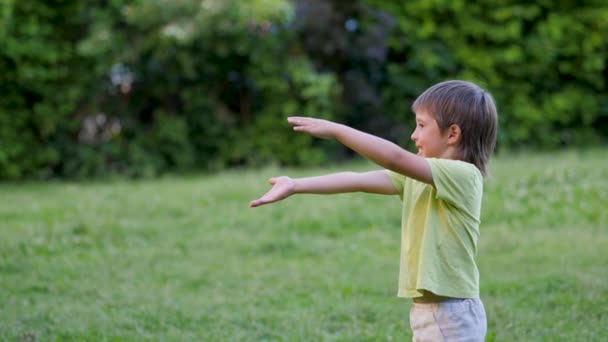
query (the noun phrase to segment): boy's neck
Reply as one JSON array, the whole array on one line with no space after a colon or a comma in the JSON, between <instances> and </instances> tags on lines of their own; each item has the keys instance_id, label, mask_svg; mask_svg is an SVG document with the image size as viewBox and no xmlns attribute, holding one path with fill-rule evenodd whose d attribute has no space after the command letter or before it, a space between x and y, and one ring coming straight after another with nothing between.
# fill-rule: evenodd
<instances>
[{"instance_id":1,"label":"boy's neck","mask_svg":"<svg viewBox=\"0 0 608 342\"><path fill-rule=\"evenodd\" d=\"M444 151L438 158L445 159L458 160L463 161L464 157L458 148L449 146Z\"/></svg>"}]
</instances>

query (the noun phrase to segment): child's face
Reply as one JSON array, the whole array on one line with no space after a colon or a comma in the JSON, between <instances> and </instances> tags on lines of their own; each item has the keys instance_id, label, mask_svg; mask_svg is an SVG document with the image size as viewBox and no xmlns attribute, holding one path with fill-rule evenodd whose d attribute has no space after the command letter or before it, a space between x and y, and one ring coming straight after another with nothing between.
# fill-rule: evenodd
<instances>
[{"instance_id":1,"label":"child's face","mask_svg":"<svg viewBox=\"0 0 608 342\"><path fill-rule=\"evenodd\" d=\"M428 158L439 158L444 157L448 150L448 144L447 142L448 134L441 134L439 127L433 115L423 112L416 112L416 128L410 137L415 143L418 150L418 155Z\"/></svg>"}]
</instances>

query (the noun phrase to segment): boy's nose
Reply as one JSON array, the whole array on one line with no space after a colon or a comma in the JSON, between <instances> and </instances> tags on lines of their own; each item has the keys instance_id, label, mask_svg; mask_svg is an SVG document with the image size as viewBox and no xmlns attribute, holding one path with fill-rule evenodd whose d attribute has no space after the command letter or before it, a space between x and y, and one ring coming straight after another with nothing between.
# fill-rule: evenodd
<instances>
[{"instance_id":1,"label":"boy's nose","mask_svg":"<svg viewBox=\"0 0 608 342\"><path fill-rule=\"evenodd\" d=\"M411 140L416 141L416 131L414 131L411 135Z\"/></svg>"}]
</instances>

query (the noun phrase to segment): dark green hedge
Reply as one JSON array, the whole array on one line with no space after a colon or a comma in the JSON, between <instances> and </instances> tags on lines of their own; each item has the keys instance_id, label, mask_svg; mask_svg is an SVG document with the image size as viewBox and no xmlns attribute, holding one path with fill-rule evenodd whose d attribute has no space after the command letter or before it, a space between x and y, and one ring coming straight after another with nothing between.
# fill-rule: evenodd
<instances>
[{"instance_id":1,"label":"dark green hedge","mask_svg":"<svg viewBox=\"0 0 608 342\"><path fill-rule=\"evenodd\" d=\"M504 145L552 147L597 143L608 135L608 95L606 88L608 49L608 3L601 1L540 1L525 3L510 0L473 2L440 0L434 1L411 1L398 4L387 1L373 1L399 18L391 44L394 60L389 62L389 85L387 89L387 106L397 109L407 105L400 91L402 84L414 85L412 95L423 89L431 82L449 78L461 78L475 81L488 88L496 96L501 116L500 142Z\"/></svg>"},{"instance_id":2,"label":"dark green hedge","mask_svg":"<svg viewBox=\"0 0 608 342\"><path fill-rule=\"evenodd\" d=\"M412 120L409 108L413 98L434 82L461 77L480 83L496 96L501 117L500 146L551 148L572 145L601 143L608 135L608 97L606 93L608 34L608 6L601 3L539 2L528 4L512 1L395 1L249 0L164 1L160 0L64 1L9 0L0 3L0 179L106 176L110 175L151 176L166 172L194 170L217 170L225 167L263 164L312 165L346 155L340 147L292 133L284 121L288 115L310 115L335 119L406 144Z\"/></svg>"}]
</instances>

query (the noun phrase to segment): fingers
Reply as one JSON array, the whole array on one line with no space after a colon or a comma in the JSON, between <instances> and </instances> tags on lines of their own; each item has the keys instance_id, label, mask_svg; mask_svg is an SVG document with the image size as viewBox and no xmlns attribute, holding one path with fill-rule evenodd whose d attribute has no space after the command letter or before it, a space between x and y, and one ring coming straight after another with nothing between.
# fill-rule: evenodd
<instances>
[{"instance_id":1,"label":"fingers","mask_svg":"<svg viewBox=\"0 0 608 342\"><path fill-rule=\"evenodd\" d=\"M288 123L292 125L294 131L308 132L308 130L313 127L312 126L314 123L314 119L310 118L302 117L289 117L288 119Z\"/></svg>"},{"instance_id":2,"label":"fingers","mask_svg":"<svg viewBox=\"0 0 608 342\"><path fill-rule=\"evenodd\" d=\"M312 119L307 117L301 117L295 116L293 117L288 117L287 119L288 123L293 124L300 124L304 122L308 119Z\"/></svg>"},{"instance_id":3,"label":"fingers","mask_svg":"<svg viewBox=\"0 0 608 342\"><path fill-rule=\"evenodd\" d=\"M264 202L260 199L252 201L251 201L249 205L249 207L253 208L256 207L257 207L264 204Z\"/></svg>"},{"instance_id":4,"label":"fingers","mask_svg":"<svg viewBox=\"0 0 608 342\"><path fill-rule=\"evenodd\" d=\"M272 188L270 191L265 194L260 198L256 200L251 201L249 205L249 207L253 208L256 207L276 201L271 198L271 196ZM269 179L269 183L274 186L278 180L277 176Z\"/></svg>"},{"instance_id":5,"label":"fingers","mask_svg":"<svg viewBox=\"0 0 608 342\"><path fill-rule=\"evenodd\" d=\"M280 176L278 177L273 177L268 180L272 187L271 189L258 199L254 200L249 203L249 207L257 207L262 205L276 202L281 200L289 196L290 186L291 179L286 176Z\"/></svg>"},{"instance_id":6,"label":"fingers","mask_svg":"<svg viewBox=\"0 0 608 342\"><path fill-rule=\"evenodd\" d=\"M287 119L288 123L294 126L294 129L298 128L299 126L303 126L313 124L316 119L308 117L288 117Z\"/></svg>"},{"instance_id":7,"label":"fingers","mask_svg":"<svg viewBox=\"0 0 608 342\"><path fill-rule=\"evenodd\" d=\"M250 203L249 207L254 208L265 204L267 203L260 200L256 200L251 202Z\"/></svg>"},{"instance_id":8,"label":"fingers","mask_svg":"<svg viewBox=\"0 0 608 342\"><path fill-rule=\"evenodd\" d=\"M256 207L266 204L272 203L276 201L277 200L270 199L266 197L268 196L264 196L256 200L254 200L250 202L249 207L253 208Z\"/></svg>"},{"instance_id":9,"label":"fingers","mask_svg":"<svg viewBox=\"0 0 608 342\"><path fill-rule=\"evenodd\" d=\"M258 199L254 200L250 202L250 207L255 207L272 202L272 200L270 200L269 195L268 193L267 193Z\"/></svg>"}]
</instances>

